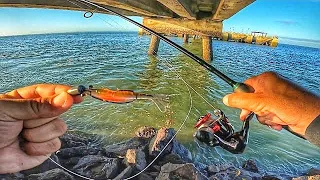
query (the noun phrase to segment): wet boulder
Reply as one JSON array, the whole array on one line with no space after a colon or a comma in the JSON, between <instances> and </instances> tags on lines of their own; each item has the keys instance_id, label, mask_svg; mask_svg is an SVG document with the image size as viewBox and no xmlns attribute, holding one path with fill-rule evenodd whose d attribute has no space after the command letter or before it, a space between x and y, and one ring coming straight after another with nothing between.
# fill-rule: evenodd
<instances>
[{"instance_id":1,"label":"wet boulder","mask_svg":"<svg viewBox=\"0 0 320 180\"><path fill-rule=\"evenodd\" d=\"M80 147L65 148L60 150L56 153L59 158L64 158L64 159L68 158L77 157L81 157L89 155L102 155L110 157L114 157L114 154L112 153L107 153L105 149L100 147L94 147L82 146L78 146Z\"/></svg>"},{"instance_id":2,"label":"wet boulder","mask_svg":"<svg viewBox=\"0 0 320 180\"><path fill-rule=\"evenodd\" d=\"M153 176L151 176L146 173L141 173L137 178L137 180L153 180L155 179L151 177Z\"/></svg>"},{"instance_id":3,"label":"wet boulder","mask_svg":"<svg viewBox=\"0 0 320 180\"><path fill-rule=\"evenodd\" d=\"M116 180L122 180L126 178L130 177L130 175L131 175L134 168L131 166L129 166L126 168L119 174L113 179Z\"/></svg>"},{"instance_id":4,"label":"wet boulder","mask_svg":"<svg viewBox=\"0 0 320 180\"><path fill-rule=\"evenodd\" d=\"M254 172L257 173L259 172L258 168L254 160L248 160L244 162L242 166L242 168L248 171Z\"/></svg>"},{"instance_id":5,"label":"wet boulder","mask_svg":"<svg viewBox=\"0 0 320 180\"><path fill-rule=\"evenodd\" d=\"M163 157L169 154L175 154L179 156L183 161L188 162L192 162L191 158L192 160L191 152L181 144L174 138L173 138L176 132L173 128L160 128L162 129L158 130L157 135L153 137L149 145L149 154L152 158L156 156L163 150L161 157Z\"/></svg>"},{"instance_id":6,"label":"wet boulder","mask_svg":"<svg viewBox=\"0 0 320 180\"><path fill-rule=\"evenodd\" d=\"M134 166L136 169L140 171L144 169L147 165L145 154L142 150L138 149L128 149L125 158L125 164L128 166Z\"/></svg>"},{"instance_id":7,"label":"wet boulder","mask_svg":"<svg viewBox=\"0 0 320 180\"><path fill-rule=\"evenodd\" d=\"M32 174L27 177L28 180L62 180L60 179L67 180L74 180L73 176L72 176L67 172L59 168L55 168L45 172L36 174Z\"/></svg>"},{"instance_id":8,"label":"wet boulder","mask_svg":"<svg viewBox=\"0 0 320 180\"><path fill-rule=\"evenodd\" d=\"M118 171L120 168L120 160L117 158L109 158L101 156L93 155L89 155L80 159L78 163L74 166L73 171L87 177L94 179L102 179L115 178L117 174L118 176Z\"/></svg>"},{"instance_id":9,"label":"wet boulder","mask_svg":"<svg viewBox=\"0 0 320 180\"><path fill-rule=\"evenodd\" d=\"M154 137L156 134L156 129L152 127L144 126L142 127L140 127L135 133L137 137L148 138L146 139Z\"/></svg>"},{"instance_id":10,"label":"wet boulder","mask_svg":"<svg viewBox=\"0 0 320 180\"><path fill-rule=\"evenodd\" d=\"M138 137L134 137L126 141L111 145L105 146L104 149L105 149L107 153L113 153L119 156L125 156L128 149L142 149L142 150L146 148L149 143L149 140L145 138Z\"/></svg>"},{"instance_id":11,"label":"wet boulder","mask_svg":"<svg viewBox=\"0 0 320 180\"><path fill-rule=\"evenodd\" d=\"M69 169L70 168L71 168L76 165L81 158L82 157L72 157L70 158L64 159L60 159L60 164L65 167Z\"/></svg>"},{"instance_id":12,"label":"wet boulder","mask_svg":"<svg viewBox=\"0 0 320 180\"><path fill-rule=\"evenodd\" d=\"M25 175L24 177L24 174L18 172L18 173L3 174L0 174L0 180L19 180L24 179Z\"/></svg>"},{"instance_id":13,"label":"wet boulder","mask_svg":"<svg viewBox=\"0 0 320 180\"><path fill-rule=\"evenodd\" d=\"M89 142L90 141L86 138L85 138L75 135L68 133L64 134L64 135L60 137L61 143L61 148L71 148L79 146L84 146L88 144Z\"/></svg>"},{"instance_id":14,"label":"wet boulder","mask_svg":"<svg viewBox=\"0 0 320 180\"><path fill-rule=\"evenodd\" d=\"M195 180L202 180L207 179L207 178L197 171L193 164L189 163L183 164L177 164L167 163L161 167L161 170L156 180L172 179L176 179Z\"/></svg>"},{"instance_id":15,"label":"wet boulder","mask_svg":"<svg viewBox=\"0 0 320 180\"><path fill-rule=\"evenodd\" d=\"M234 165L230 163L225 163L227 164L223 164L209 165L207 168L208 174L210 175L210 179L233 180L243 180L260 179L263 177L259 174L254 172L239 168L235 167Z\"/></svg>"}]
</instances>

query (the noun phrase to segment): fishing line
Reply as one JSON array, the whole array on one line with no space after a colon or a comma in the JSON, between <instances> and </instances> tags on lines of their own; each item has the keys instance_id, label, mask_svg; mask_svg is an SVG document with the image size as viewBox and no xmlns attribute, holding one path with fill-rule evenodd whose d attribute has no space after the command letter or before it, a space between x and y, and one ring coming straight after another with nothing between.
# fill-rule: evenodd
<instances>
[{"instance_id":1,"label":"fishing line","mask_svg":"<svg viewBox=\"0 0 320 180\"><path fill-rule=\"evenodd\" d=\"M139 175L149 168L160 156L169 145L171 143L181 130L184 125L189 117L193 106L192 96L191 93L190 88L199 96L208 104L212 107L215 108L202 96L190 85L174 70L174 72L178 77L178 78L182 80L187 88L189 94L190 102L189 109L187 114L184 120L176 132L173 136L165 146L153 160L142 170L136 174L128 178L125 179L128 180L138 176ZM72 174L85 179L92 180L92 179L81 175L74 172L64 167L58 163L53 160L53 159L49 157L50 160L61 168L67 171L68 172L72 173ZM201 176L203 176L208 179L201 171L196 168L194 164L192 164L195 169L203 175ZM69 2L81 8L83 8L82 7L75 3L71 2L68 0L67 1ZM168 65L167 67L171 70L174 68L170 65L170 68ZM157 103L154 102L158 108L160 111L160 109L157 104ZM165 61L169 66L169 63L166 59ZM88 5L86 6L90 8ZM99 18L103 20L103 19L99 17ZM156 57L155 55L152 56ZM76 0L77 2L79 1L77 0Z\"/></svg>"}]
</instances>

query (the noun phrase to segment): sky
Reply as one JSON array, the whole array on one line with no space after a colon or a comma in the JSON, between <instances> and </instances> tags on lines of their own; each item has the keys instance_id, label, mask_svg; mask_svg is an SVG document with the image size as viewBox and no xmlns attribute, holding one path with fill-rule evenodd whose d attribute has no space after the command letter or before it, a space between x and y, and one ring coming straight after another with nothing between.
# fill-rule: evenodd
<instances>
[{"instance_id":1,"label":"sky","mask_svg":"<svg viewBox=\"0 0 320 180\"><path fill-rule=\"evenodd\" d=\"M280 41L284 40L290 44L295 43L299 39L301 41L314 40L308 44L318 44L320 48L320 0L257 0L230 18L224 21L223 28L224 31L231 31L247 33L253 31L262 31L268 33L268 35L280 36Z\"/></svg>"},{"instance_id":2,"label":"sky","mask_svg":"<svg viewBox=\"0 0 320 180\"><path fill-rule=\"evenodd\" d=\"M261 31L266 32L270 35L275 35L292 43L292 38L304 39L316 41L310 43L320 43L320 21L318 20L320 16L320 0L257 0L233 16L223 22L223 31L234 31L247 33L253 31ZM95 14L90 18L83 18L83 12L74 11L42 9L14 8L0 8L1 25L0 28L0 36L29 34L52 33L74 32L97 31L119 31L119 29L126 31L137 31L138 28L117 17L108 15ZM140 22L143 20L139 17L132 18Z\"/></svg>"}]
</instances>

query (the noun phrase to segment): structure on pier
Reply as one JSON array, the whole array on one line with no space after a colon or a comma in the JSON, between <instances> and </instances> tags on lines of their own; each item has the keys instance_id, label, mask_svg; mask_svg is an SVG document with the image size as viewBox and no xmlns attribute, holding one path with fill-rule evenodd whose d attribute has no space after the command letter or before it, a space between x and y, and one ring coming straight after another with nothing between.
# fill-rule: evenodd
<instances>
[{"instance_id":1,"label":"structure on pier","mask_svg":"<svg viewBox=\"0 0 320 180\"><path fill-rule=\"evenodd\" d=\"M218 38L224 41L228 41L246 43L253 44L270 46L273 47L277 47L278 43L278 37L274 36L267 36L267 34L268 33L255 31L250 34L239 33L231 32L223 32L222 37L223 38Z\"/></svg>"},{"instance_id":2,"label":"structure on pier","mask_svg":"<svg viewBox=\"0 0 320 180\"><path fill-rule=\"evenodd\" d=\"M222 21L229 18L239 11L253 2L255 0L89 0L92 2L109 8L124 15L131 16L139 16L144 17L143 24L159 33L185 34L185 42L187 42L187 37L190 35L196 35L203 38L203 53L204 59L210 61L212 58L212 37L222 37ZM101 11L94 7L83 3L82 0L52 0L48 1L42 0L0 0L0 7L19 7L42 8L65 9L69 10L92 11L94 8L94 12L106 13L105 11ZM159 39L156 37L152 37L149 53L156 53L159 43Z\"/></svg>"}]
</instances>

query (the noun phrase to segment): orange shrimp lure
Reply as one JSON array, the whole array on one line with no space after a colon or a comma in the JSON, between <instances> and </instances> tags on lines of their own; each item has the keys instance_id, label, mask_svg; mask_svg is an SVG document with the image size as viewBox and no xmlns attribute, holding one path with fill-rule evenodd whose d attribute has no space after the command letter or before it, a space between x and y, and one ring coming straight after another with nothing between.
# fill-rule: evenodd
<instances>
[{"instance_id":1,"label":"orange shrimp lure","mask_svg":"<svg viewBox=\"0 0 320 180\"><path fill-rule=\"evenodd\" d=\"M84 87L83 85L80 85L76 88L68 90L68 93L72 95L80 95L84 96L88 95L99 100L112 103L119 103L119 104L132 102L136 100L148 100L153 102L161 112L165 112L166 109L168 105L169 99L167 95L160 94L154 95L147 94L141 93L135 93L134 91L130 90L113 90L106 88L102 88L96 89L92 87L94 86L89 86L89 88Z\"/></svg>"}]
</instances>

